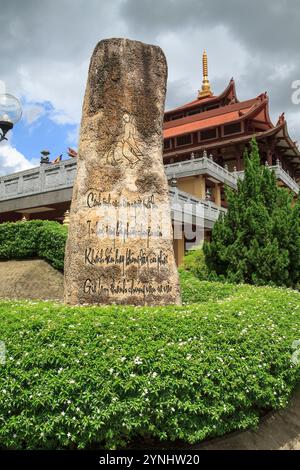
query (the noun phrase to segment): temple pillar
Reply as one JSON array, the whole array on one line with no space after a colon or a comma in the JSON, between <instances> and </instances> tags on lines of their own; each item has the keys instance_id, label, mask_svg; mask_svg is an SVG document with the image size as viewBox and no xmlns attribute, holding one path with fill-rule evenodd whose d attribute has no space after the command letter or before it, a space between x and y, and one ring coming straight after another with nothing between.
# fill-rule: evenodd
<instances>
[{"instance_id":1,"label":"temple pillar","mask_svg":"<svg viewBox=\"0 0 300 470\"><path fill-rule=\"evenodd\" d=\"M239 145L236 145L235 148L235 164L237 171L241 171L242 170L241 163L241 149Z\"/></svg>"},{"instance_id":2,"label":"temple pillar","mask_svg":"<svg viewBox=\"0 0 300 470\"><path fill-rule=\"evenodd\" d=\"M272 152L269 148L267 151L267 162L269 166L272 166Z\"/></svg>"},{"instance_id":3,"label":"temple pillar","mask_svg":"<svg viewBox=\"0 0 300 470\"><path fill-rule=\"evenodd\" d=\"M274 140L272 139L267 139L266 144L266 156L267 160L266 160L269 166L271 166L273 165L273 161L274 145Z\"/></svg>"},{"instance_id":4,"label":"temple pillar","mask_svg":"<svg viewBox=\"0 0 300 470\"><path fill-rule=\"evenodd\" d=\"M203 175L199 175L195 177L194 182L194 195L199 198L201 199L205 199L206 195L206 185L205 178Z\"/></svg>"},{"instance_id":5,"label":"temple pillar","mask_svg":"<svg viewBox=\"0 0 300 470\"><path fill-rule=\"evenodd\" d=\"M185 254L185 241L183 233L181 239L174 239L173 241L174 253L175 257L176 265L179 266L183 263L183 259Z\"/></svg>"},{"instance_id":6,"label":"temple pillar","mask_svg":"<svg viewBox=\"0 0 300 470\"><path fill-rule=\"evenodd\" d=\"M219 184L217 183L215 183L213 189L213 195L214 201L217 206L221 207L221 188Z\"/></svg>"}]
</instances>

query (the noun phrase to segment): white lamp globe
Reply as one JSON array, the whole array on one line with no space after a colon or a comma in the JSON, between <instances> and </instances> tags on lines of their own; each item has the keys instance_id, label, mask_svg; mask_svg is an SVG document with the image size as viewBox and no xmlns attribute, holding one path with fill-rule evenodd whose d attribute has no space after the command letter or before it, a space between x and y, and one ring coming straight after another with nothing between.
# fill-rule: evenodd
<instances>
[{"instance_id":1,"label":"white lamp globe","mask_svg":"<svg viewBox=\"0 0 300 470\"><path fill-rule=\"evenodd\" d=\"M22 109L20 101L17 98L10 94L0 94L0 122L5 122L9 123L14 124L19 121L22 115Z\"/></svg>"}]
</instances>

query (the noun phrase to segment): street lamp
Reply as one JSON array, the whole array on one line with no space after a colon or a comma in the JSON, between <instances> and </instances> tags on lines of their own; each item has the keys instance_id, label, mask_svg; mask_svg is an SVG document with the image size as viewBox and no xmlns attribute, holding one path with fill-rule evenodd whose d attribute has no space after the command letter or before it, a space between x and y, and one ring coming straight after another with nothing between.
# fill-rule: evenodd
<instances>
[{"instance_id":1,"label":"street lamp","mask_svg":"<svg viewBox=\"0 0 300 470\"><path fill-rule=\"evenodd\" d=\"M0 141L7 140L6 135L8 131L12 129L14 124L19 121L22 115L22 108L20 103L17 98L10 94L0 94Z\"/></svg>"}]
</instances>

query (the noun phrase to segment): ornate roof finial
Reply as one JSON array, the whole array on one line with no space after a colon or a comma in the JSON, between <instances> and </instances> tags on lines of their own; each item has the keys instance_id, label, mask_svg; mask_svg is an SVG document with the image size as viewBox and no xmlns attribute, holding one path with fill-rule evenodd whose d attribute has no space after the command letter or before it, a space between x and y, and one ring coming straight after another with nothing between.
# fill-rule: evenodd
<instances>
[{"instance_id":1,"label":"ornate roof finial","mask_svg":"<svg viewBox=\"0 0 300 470\"><path fill-rule=\"evenodd\" d=\"M211 96L213 95L208 78L208 63L206 51L204 50L202 59L203 71L203 78L201 90L199 90L198 95L198 99Z\"/></svg>"}]
</instances>

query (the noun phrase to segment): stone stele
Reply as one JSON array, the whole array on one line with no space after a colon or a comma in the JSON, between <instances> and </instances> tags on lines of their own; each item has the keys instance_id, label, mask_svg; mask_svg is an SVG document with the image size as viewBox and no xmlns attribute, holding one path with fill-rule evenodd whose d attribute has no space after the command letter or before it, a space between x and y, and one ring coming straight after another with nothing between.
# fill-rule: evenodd
<instances>
[{"instance_id":1,"label":"stone stele","mask_svg":"<svg viewBox=\"0 0 300 470\"><path fill-rule=\"evenodd\" d=\"M180 290L173 249L173 237L167 183L162 160L162 129L167 73L165 56L159 47L125 39L108 39L98 43L91 58L82 114L77 170L71 206L69 230L65 258L65 278L64 297L67 304L112 304L155 305L180 304Z\"/></svg>"}]
</instances>

